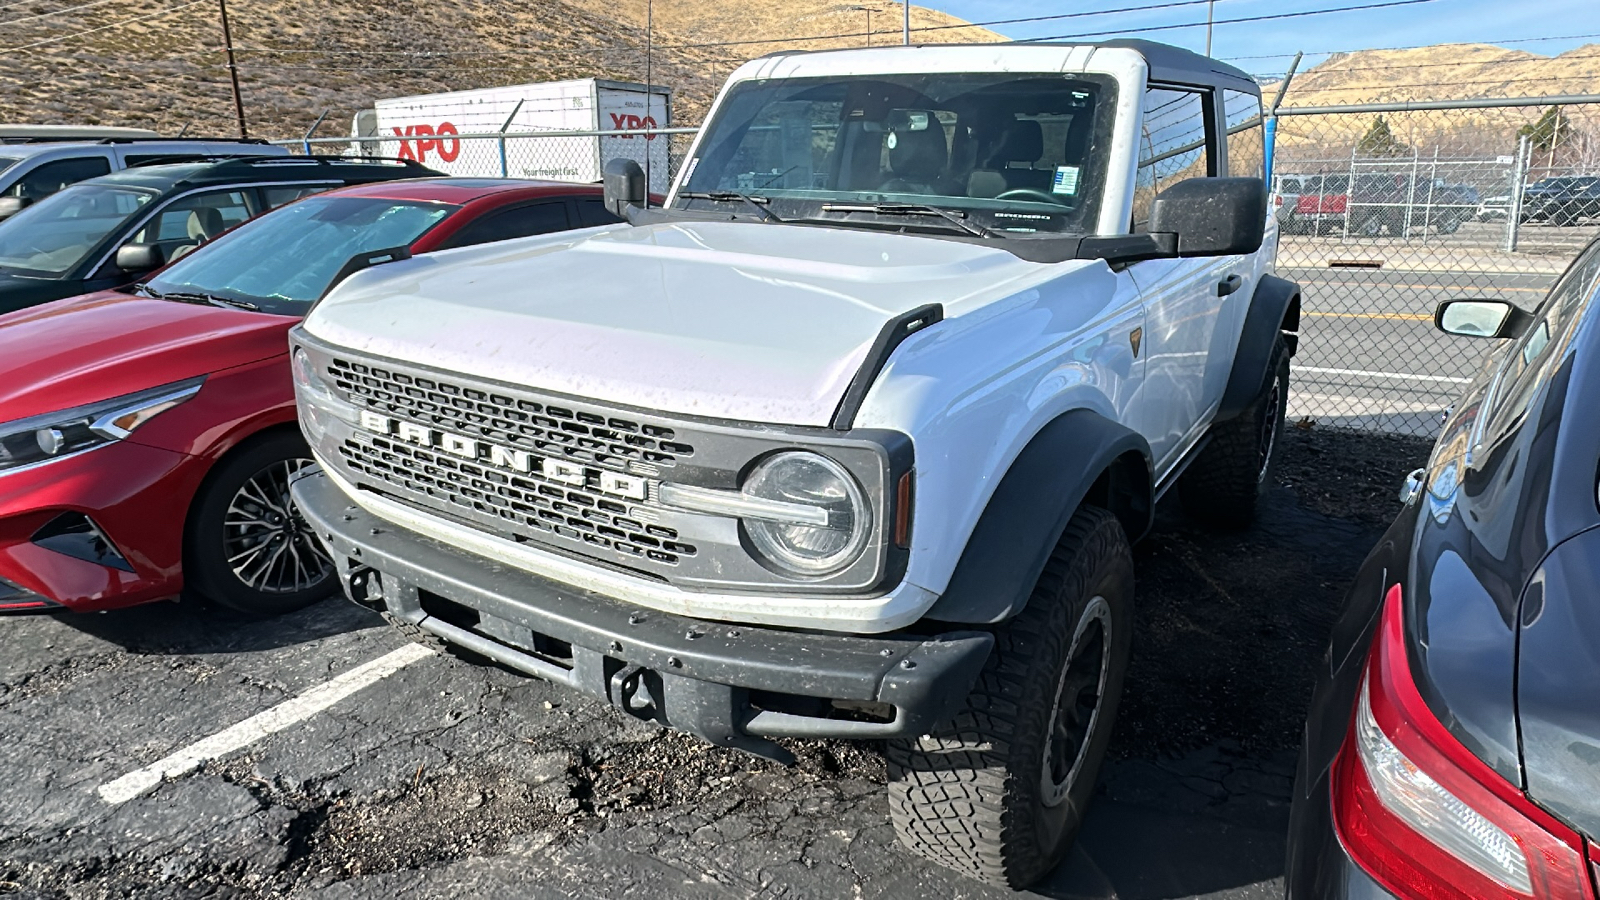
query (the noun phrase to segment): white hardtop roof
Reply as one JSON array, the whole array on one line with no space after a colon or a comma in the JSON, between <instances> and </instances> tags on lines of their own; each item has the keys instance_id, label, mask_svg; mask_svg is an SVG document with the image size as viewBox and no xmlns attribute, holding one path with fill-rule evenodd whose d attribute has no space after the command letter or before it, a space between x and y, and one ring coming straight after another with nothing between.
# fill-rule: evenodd
<instances>
[{"instance_id":1,"label":"white hardtop roof","mask_svg":"<svg viewBox=\"0 0 1600 900\"><path fill-rule=\"evenodd\" d=\"M647 87L644 83L627 82L595 78L584 78L555 81L507 85L495 85L481 88L379 99L374 104L378 107L388 107L426 101L432 103L477 96L496 91L519 91L528 92L578 86L647 93ZM648 85L649 94L672 95L673 89L669 86L658 84Z\"/></svg>"},{"instance_id":2,"label":"white hardtop roof","mask_svg":"<svg viewBox=\"0 0 1600 900\"><path fill-rule=\"evenodd\" d=\"M918 45L837 50L779 52L746 63L733 73L730 80L951 72L1081 73L1088 72L1124 73L1132 64L1148 66L1151 81L1212 85L1259 94L1259 86L1247 74L1227 64L1177 47L1148 41L1120 40L1095 43L1003 43Z\"/></svg>"}]
</instances>

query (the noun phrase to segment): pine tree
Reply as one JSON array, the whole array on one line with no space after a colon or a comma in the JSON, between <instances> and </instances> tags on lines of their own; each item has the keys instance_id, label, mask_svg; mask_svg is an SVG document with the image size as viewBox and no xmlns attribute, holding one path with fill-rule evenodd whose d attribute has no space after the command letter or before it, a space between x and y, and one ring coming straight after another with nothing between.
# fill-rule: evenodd
<instances>
[{"instance_id":1,"label":"pine tree","mask_svg":"<svg viewBox=\"0 0 1600 900\"><path fill-rule=\"evenodd\" d=\"M1524 126L1518 130L1518 135L1530 138L1530 146L1537 151L1551 153L1572 142L1576 133L1572 123L1559 106L1551 106L1545 111L1536 122Z\"/></svg>"},{"instance_id":2,"label":"pine tree","mask_svg":"<svg viewBox=\"0 0 1600 900\"><path fill-rule=\"evenodd\" d=\"M1358 143L1356 149L1358 156L1367 158L1380 157L1402 157L1411 155L1411 148L1396 137L1386 119L1381 114L1375 118L1367 132Z\"/></svg>"}]
</instances>

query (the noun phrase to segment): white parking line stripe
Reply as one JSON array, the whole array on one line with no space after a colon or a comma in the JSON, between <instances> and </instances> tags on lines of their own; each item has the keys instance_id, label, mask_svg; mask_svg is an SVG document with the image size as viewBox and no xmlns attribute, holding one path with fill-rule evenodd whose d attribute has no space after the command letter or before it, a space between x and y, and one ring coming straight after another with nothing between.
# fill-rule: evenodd
<instances>
[{"instance_id":1,"label":"white parking line stripe","mask_svg":"<svg viewBox=\"0 0 1600 900\"><path fill-rule=\"evenodd\" d=\"M1336 368L1325 368L1301 366L1295 365L1292 371L1309 373L1410 380L1448 383L1457 384L1471 384L1471 379L1463 378L1402 373L1394 373Z\"/></svg>"},{"instance_id":2,"label":"white parking line stripe","mask_svg":"<svg viewBox=\"0 0 1600 900\"><path fill-rule=\"evenodd\" d=\"M413 663L434 655L434 650L419 644L408 644L383 656L350 670L287 701L178 751L155 763L100 786L97 792L106 803L120 804L152 790L165 779L192 771L206 761L234 752L260 739L294 725L332 706L344 698L389 676Z\"/></svg>"}]
</instances>

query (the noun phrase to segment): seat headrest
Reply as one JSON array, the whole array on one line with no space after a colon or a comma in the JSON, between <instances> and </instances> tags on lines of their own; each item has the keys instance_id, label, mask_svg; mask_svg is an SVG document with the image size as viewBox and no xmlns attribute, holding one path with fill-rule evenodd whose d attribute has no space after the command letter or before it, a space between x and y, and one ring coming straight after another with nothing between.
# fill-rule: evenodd
<instances>
[{"instance_id":1,"label":"seat headrest","mask_svg":"<svg viewBox=\"0 0 1600 900\"><path fill-rule=\"evenodd\" d=\"M212 207L202 207L190 210L187 220L186 231L189 238L197 240L209 240L222 232L225 228L221 212L217 209Z\"/></svg>"},{"instance_id":2,"label":"seat headrest","mask_svg":"<svg viewBox=\"0 0 1600 900\"><path fill-rule=\"evenodd\" d=\"M993 198L1004 192L1008 187L1004 174L994 170L979 169L971 172L968 179L967 196L975 198Z\"/></svg>"},{"instance_id":3,"label":"seat headrest","mask_svg":"<svg viewBox=\"0 0 1600 900\"><path fill-rule=\"evenodd\" d=\"M886 137L889 148L889 165L895 176L912 181L927 182L941 177L948 163L949 151L944 127L931 111L904 111L903 115L896 116Z\"/></svg>"},{"instance_id":4,"label":"seat headrest","mask_svg":"<svg viewBox=\"0 0 1600 900\"><path fill-rule=\"evenodd\" d=\"M1003 143L990 161L1001 167L1008 163L1021 162L1032 164L1042 157L1044 146L1042 128L1039 122L1031 119L1018 119L1008 123Z\"/></svg>"}]
</instances>

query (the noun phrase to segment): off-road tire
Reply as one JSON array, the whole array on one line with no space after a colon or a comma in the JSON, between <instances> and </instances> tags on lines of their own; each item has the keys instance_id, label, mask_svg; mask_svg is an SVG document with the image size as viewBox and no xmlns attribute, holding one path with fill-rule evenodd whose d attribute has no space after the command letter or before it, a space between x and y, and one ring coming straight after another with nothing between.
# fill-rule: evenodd
<instances>
[{"instance_id":1,"label":"off-road tire","mask_svg":"<svg viewBox=\"0 0 1600 900\"><path fill-rule=\"evenodd\" d=\"M230 562L226 523L231 508L248 482L277 467L309 461L310 453L302 437L295 430L281 429L254 436L228 453L208 473L191 506L184 533L184 577L187 594L251 617L270 617L296 610L328 597L339 588L338 576L329 560L323 577L300 590L261 590L245 582ZM290 506L292 524L301 534L317 540Z\"/></svg>"},{"instance_id":2,"label":"off-road tire","mask_svg":"<svg viewBox=\"0 0 1600 900\"><path fill-rule=\"evenodd\" d=\"M1133 619L1133 568L1128 541L1116 518L1104 510L1085 506L1073 516L1021 613L995 629L996 645L965 705L953 718L922 737L891 742L887 749L891 816L901 843L927 859L987 883L1021 890L1056 867L1070 848L1081 826L1111 735L1130 650ZM1060 697L1073 697L1071 730L1082 720L1085 700L1095 700L1071 768L1053 783L1063 796L1047 807L1046 767ZM1098 681L1088 689L1068 675L1081 676L1086 653L1096 653ZM1096 617L1087 631L1081 629L1093 610Z\"/></svg>"},{"instance_id":3,"label":"off-road tire","mask_svg":"<svg viewBox=\"0 0 1600 900\"><path fill-rule=\"evenodd\" d=\"M1194 519L1211 527L1242 530L1254 521L1259 499L1273 480L1278 446L1281 442L1289 385L1289 352L1281 334L1275 340L1262 389L1250 405L1235 418L1211 426L1208 443L1179 479L1178 490L1184 509Z\"/></svg>"}]
</instances>

